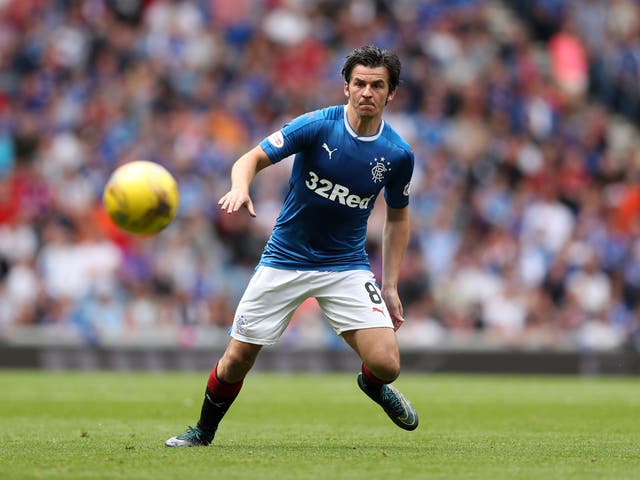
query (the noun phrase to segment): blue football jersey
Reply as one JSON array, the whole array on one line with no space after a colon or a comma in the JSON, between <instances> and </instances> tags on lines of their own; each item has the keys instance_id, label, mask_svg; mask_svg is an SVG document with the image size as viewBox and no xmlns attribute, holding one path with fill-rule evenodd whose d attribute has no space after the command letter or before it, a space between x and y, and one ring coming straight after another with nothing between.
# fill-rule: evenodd
<instances>
[{"instance_id":1,"label":"blue football jersey","mask_svg":"<svg viewBox=\"0 0 640 480\"><path fill-rule=\"evenodd\" d=\"M370 269L369 260L365 249L367 222L377 196L383 187L386 203L393 208L403 208L409 204L409 185L413 170L414 156L410 146L387 124L383 121L377 135L361 137L349 125L344 104L307 113L295 119L262 141L260 145L273 163L295 154L288 192L272 233L265 247L259 264L276 268L307 270L337 270Z\"/></svg>"}]
</instances>

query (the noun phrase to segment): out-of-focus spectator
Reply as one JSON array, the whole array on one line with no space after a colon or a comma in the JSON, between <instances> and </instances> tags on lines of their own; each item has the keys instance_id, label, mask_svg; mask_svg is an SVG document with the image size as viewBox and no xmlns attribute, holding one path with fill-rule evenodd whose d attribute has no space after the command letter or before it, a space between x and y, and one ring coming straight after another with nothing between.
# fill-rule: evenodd
<instances>
[{"instance_id":1,"label":"out-of-focus spectator","mask_svg":"<svg viewBox=\"0 0 640 480\"><path fill-rule=\"evenodd\" d=\"M549 41L549 53L552 75L566 103L571 107L582 102L588 85L588 61L586 48L577 34L573 17L568 17L562 25L561 29L552 36Z\"/></svg>"},{"instance_id":2,"label":"out-of-focus spectator","mask_svg":"<svg viewBox=\"0 0 640 480\"><path fill-rule=\"evenodd\" d=\"M588 317L601 317L608 309L611 305L612 298L611 285L611 281L608 275L599 268L599 260L594 252L587 247L576 246L576 248L584 249L584 252L576 253L581 257L578 261L579 265L576 270L569 274L566 280L567 286L567 292Z\"/></svg>"}]
</instances>

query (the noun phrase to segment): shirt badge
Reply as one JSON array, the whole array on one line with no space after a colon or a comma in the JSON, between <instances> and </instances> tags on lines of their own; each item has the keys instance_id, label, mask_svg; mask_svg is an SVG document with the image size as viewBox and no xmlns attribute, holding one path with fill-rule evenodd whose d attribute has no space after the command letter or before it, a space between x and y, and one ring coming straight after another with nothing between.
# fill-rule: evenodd
<instances>
[{"instance_id":1,"label":"shirt badge","mask_svg":"<svg viewBox=\"0 0 640 480\"><path fill-rule=\"evenodd\" d=\"M268 138L269 143L275 147L278 148L282 148L284 145L284 139L283 134L281 130L278 130L270 135Z\"/></svg>"},{"instance_id":2,"label":"shirt badge","mask_svg":"<svg viewBox=\"0 0 640 480\"><path fill-rule=\"evenodd\" d=\"M390 167L390 162L386 162L384 157L379 158L374 158L373 162L369 162L371 166L372 164L372 168L371 172L374 183L382 182L386 173L390 170L389 165Z\"/></svg>"}]
</instances>

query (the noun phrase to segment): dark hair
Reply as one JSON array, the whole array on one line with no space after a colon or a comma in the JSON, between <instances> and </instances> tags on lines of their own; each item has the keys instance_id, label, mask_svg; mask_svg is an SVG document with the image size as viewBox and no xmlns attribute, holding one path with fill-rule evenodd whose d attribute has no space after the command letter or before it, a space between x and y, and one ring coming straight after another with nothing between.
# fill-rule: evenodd
<instances>
[{"instance_id":1,"label":"dark hair","mask_svg":"<svg viewBox=\"0 0 640 480\"><path fill-rule=\"evenodd\" d=\"M375 68L381 66L387 68L389 79L389 87L390 91L394 91L398 86L400 79L401 63L397 54L387 50L382 50L377 47L371 45L368 45L354 49L347 57L341 72L346 82L350 83L351 73L356 65L360 65L371 68Z\"/></svg>"}]
</instances>

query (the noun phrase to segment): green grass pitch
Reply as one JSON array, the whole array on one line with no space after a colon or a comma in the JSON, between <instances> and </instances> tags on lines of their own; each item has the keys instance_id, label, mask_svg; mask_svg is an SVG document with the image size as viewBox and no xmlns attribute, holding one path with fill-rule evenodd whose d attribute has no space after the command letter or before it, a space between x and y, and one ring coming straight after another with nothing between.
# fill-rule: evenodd
<instances>
[{"instance_id":1,"label":"green grass pitch","mask_svg":"<svg viewBox=\"0 0 640 480\"><path fill-rule=\"evenodd\" d=\"M400 431L357 387L354 374L269 374L253 371L246 380L243 391L221 425L213 446L207 448L171 449L162 446L165 439L194 424L200 408L207 373L64 373L0 371L0 475L2 479L315 479L399 479L506 479L619 480L640 478L640 380L633 378L584 378L572 377L403 374L395 384L411 399L421 415L421 424L415 432Z\"/></svg>"}]
</instances>

